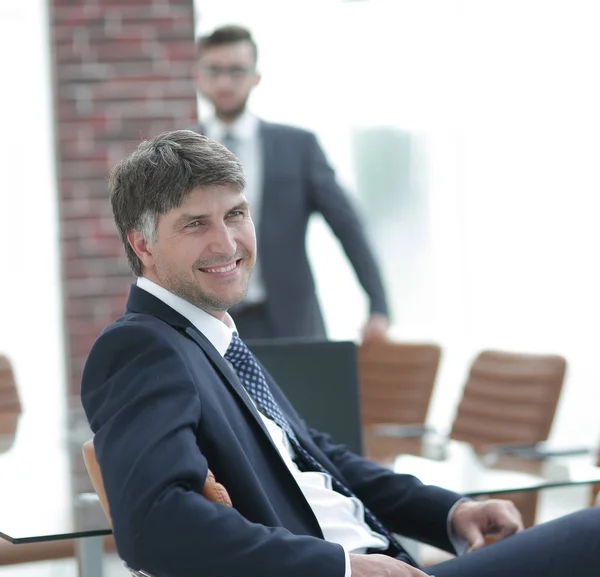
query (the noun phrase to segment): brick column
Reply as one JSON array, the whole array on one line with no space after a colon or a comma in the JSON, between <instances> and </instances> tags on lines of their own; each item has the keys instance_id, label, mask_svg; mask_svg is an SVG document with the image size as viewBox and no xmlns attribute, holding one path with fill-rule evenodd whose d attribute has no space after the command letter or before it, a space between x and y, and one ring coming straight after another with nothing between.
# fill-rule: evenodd
<instances>
[{"instance_id":1,"label":"brick column","mask_svg":"<svg viewBox=\"0 0 600 577\"><path fill-rule=\"evenodd\" d=\"M132 277L113 223L107 196L107 176L111 167L141 140L167 130L192 127L196 122L196 98L193 80L194 44L193 0L51 0L50 19L54 67L56 133L65 330L69 392L78 395L83 365L95 338L102 328L121 314Z\"/></svg>"}]
</instances>

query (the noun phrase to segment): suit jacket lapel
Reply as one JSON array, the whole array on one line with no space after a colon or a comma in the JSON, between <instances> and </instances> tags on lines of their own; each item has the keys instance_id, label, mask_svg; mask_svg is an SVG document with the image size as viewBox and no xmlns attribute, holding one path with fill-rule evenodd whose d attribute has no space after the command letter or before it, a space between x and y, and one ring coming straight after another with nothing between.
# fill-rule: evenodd
<instances>
[{"instance_id":1,"label":"suit jacket lapel","mask_svg":"<svg viewBox=\"0 0 600 577\"><path fill-rule=\"evenodd\" d=\"M307 514L314 524L316 534L320 533L321 529L311 508L293 477L272 439L262 419L234 370L209 341L190 321L159 299L133 284L131 288L126 308L128 313L139 313L151 315L162 320L174 328L183 332L197 344L210 361L213 366L233 395L238 397L246 408L251 418L261 429L281 464L283 470L287 475L289 486L298 493L299 497L304 500ZM304 433L294 427L297 433L305 439ZM267 381L273 381L270 376Z\"/></svg>"},{"instance_id":2,"label":"suit jacket lapel","mask_svg":"<svg viewBox=\"0 0 600 577\"><path fill-rule=\"evenodd\" d=\"M197 343L219 373L230 390L235 395L241 400L270 441L272 441L267 429L257 410L234 370L212 345L205 336L194 327L188 327L185 332L191 338Z\"/></svg>"},{"instance_id":3,"label":"suit jacket lapel","mask_svg":"<svg viewBox=\"0 0 600 577\"><path fill-rule=\"evenodd\" d=\"M208 358L215 369L221 376L223 380L234 396L238 397L249 411L250 415L262 430L272 444L272 440L266 428L262 419L232 367L219 353L205 336L186 318L162 301L136 285L132 285L127 304L127 311L132 312L149 314L159 318L173 327L184 332L198 344L200 348Z\"/></svg>"},{"instance_id":4,"label":"suit jacket lapel","mask_svg":"<svg viewBox=\"0 0 600 577\"><path fill-rule=\"evenodd\" d=\"M293 476L273 440L256 408L238 377L234 369L230 365L209 342L207 338L194 327L188 327L185 332L191 338L197 343L212 363L215 368L222 376L227 386L229 387L233 394L238 396L246 407L256 422L264 433L276 456L277 460L281 463L282 469L287 475L288 481L292 490L297 491L298 495L304 502L305 509L315 528L316 533L322 535L322 530L314 514L314 512Z\"/></svg>"},{"instance_id":5,"label":"suit jacket lapel","mask_svg":"<svg viewBox=\"0 0 600 577\"><path fill-rule=\"evenodd\" d=\"M279 451L273 442L272 438L265 425L263 420L254 404L251 400L246 390L243 386L232 366L219 353L212 345L208 339L194 327L188 327L185 332L191 338L197 343L216 369L221 375L224 381L234 395L238 396L266 435L271 444L280 457ZM286 411L280 403L280 407L283 411L290 425L306 450L310 452L316 458L322 462L330 463L329 469L335 470L339 481L341 476L337 470L320 451L318 455L314 455L314 450L310 449L314 447L306 433L295 421L295 419L290 419ZM268 385L272 388L271 383L274 382L263 366L259 363L263 371L268 375L267 380Z\"/></svg>"},{"instance_id":6,"label":"suit jacket lapel","mask_svg":"<svg viewBox=\"0 0 600 577\"><path fill-rule=\"evenodd\" d=\"M262 173L263 181L260 211L260 221L261 225L258 230L259 240L259 246L262 248L264 244L263 240L265 227L270 223L273 216L269 214L269 207L273 206L271 196L277 192L273 184L273 172L278 163L278 156L277 145L272 128L269 124L261 120L259 126L259 134L261 142L262 152Z\"/></svg>"}]
</instances>

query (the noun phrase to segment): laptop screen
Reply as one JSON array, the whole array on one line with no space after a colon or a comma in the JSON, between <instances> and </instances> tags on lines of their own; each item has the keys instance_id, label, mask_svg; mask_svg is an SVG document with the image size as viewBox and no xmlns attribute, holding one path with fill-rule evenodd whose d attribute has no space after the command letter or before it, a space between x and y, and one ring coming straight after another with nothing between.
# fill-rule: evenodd
<instances>
[{"instance_id":1,"label":"laptop screen","mask_svg":"<svg viewBox=\"0 0 600 577\"><path fill-rule=\"evenodd\" d=\"M269 372L305 421L311 427L331 435L333 442L345 444L357 454L362 454L362 440L360 420L356 350L354 342L311 341L288 339L247 341L247 345Z\"/></svg>"}]
</instances>

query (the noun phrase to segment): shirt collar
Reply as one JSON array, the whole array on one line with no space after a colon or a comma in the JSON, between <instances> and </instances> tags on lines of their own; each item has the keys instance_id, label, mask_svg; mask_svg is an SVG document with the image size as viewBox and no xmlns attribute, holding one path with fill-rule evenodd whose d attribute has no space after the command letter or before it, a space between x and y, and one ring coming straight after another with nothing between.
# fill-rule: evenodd
<instances>
[{"instance_id":1,"label":"shirt collar","mask_svg":"<svg viewBox=\"0 0 600 577\"><path fill-rule=\"evenodd\" d=\"M182 298L172 293L163 287L144 277L137 278L137 286L151 294L169 306L177 312L189 320L201 333L203 333L219 353L224 356L231 341L232 335L236 330L235 323L228 313L226 316L226 322L223 322Z\"/></svg>"},{"instance_id":2,"label":"shirt collar","mask_svg":"<svg viewBox=\"0 0 600 577\"><path fill-rule=\"evenodd\" d=\"M207 135L210 138L219 142L222 141L224 135L227 131L234 137L242 141L247 141L257 137L259 128L259 119L249 111L245 111L232 123L228 124L224 123L215 116L208 119L205 124Z\"/></svg>"}]
</instances>

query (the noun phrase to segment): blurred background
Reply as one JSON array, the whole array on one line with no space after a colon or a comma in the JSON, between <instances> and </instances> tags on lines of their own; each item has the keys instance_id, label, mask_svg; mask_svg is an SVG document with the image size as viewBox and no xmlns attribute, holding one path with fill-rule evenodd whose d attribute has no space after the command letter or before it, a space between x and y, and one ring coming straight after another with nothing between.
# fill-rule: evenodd
<instances>
[{"instance_id":1,"label":"blurred background","mask_svg":"<svg viewBox=\"0 0 600 577\"><path fill-rule=\"evenodd\" d=\"M106 176L112 164L145 136L196 124L196 99L193 81L194 37L227 22L249 26L259 45L263 81L252 97L251 108L264 119L300 125L316 132L343 183L360 207L382 266L392 308L394 338L438 341L445 350L428 420L442 428L451 422L469 358L484 347L565 354L570 364L552 436L564 440L599 437L600 366L596 361L600 283L597 254L600 230L596 224L600 175L595 162L599 156L600 96L595 76L600 10L594 1L555 2L405 1L290 1L242 0L91 2L4 0L0 5L3 87L0 92L5 128L0 147L3 180L0 236L2 262L0 348L12 361L25 408L62 411L65 392L77 396L82 365L97 332L120 313L131 278L116 238L106 197ZM307 240L330 335L335 339L356 338L367 311L364 298L334 237L316 217Z\"/></svg>"},{"instance_id":2,"label":"blurred background","mask_svg":"<svg viewBox=\"0 0 600 577\"><path fill-rule=\"evenodd\" d=\"M470 360L483 348L560 354L568 358L568 371L550 438L559 442L596 444L600 438L600 365L597 361L600 319L599 225L600 89L596 78L600 48L600 8L594 0L555 1L541 0L195 0L1 0L0 9L1 108L4 130L0 143L0 260L0 352L11 360L23 408L36 419L30 435L53 434L50 424L77 404L83 362L98 332L121 313L132 278L115 232L105 191L109 169L142 139L166 130L194 127L208 112L194 87L195 37L227 23L250 27L260 49L258 68L264 79L252 96L251 109L266 120L301 126L316 132L335 170L362 213L369 236L381 264L392 311L391 337L402 341L439 343L444 353L426 422L443 431L452 424ZM356 340L368 311L366 300L338 243L322 220L314 217L307 242L330 336L337 340Z\"/></svg>"}]
</instances>

